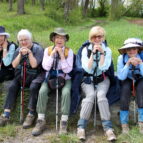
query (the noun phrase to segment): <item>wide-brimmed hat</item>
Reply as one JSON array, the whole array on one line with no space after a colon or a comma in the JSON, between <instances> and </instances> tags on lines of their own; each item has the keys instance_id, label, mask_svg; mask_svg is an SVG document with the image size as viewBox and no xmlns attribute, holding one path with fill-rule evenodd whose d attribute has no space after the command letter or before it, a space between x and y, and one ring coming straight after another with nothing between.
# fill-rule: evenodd
<instances>
[{"instance_id":1,"label":"wide-brimmed hat","mask_svg":"<svg viewBox=\"0 0 143 143\"><path fill-rule=\"evenodd\" d=\"M65 36L66 37L66 41L70 40L69 39L69 36L65 31L63 28L55 28L54 33L53 31L50 35L50 39L53 43L53 38L57 35Z\"/></svg>"},{"instance_id":2,"label":"wide-brimmed hat","mask_svg":"<svg viewBox=\"0 0 143 143\"><path fill-rule=\"evenodd\" d=\"M119 53L122 54L126 53L126 49L133 48L138 48L140 52L141 51L143 50L143 41L141 39L137 38L128 38L128 39L124 41L124 43L122 47L118 49Z\"/></svg>"},{"instance_id":3,"label":"wide-brimmed hat","mask_svg":"<svg viewBox=\"0 0 143 143\"><path fill-rule=\"evenodd\" d=\"M7 37L8 39L10 36L10 34L6 32L5 31L5 27L1 26L0 27L0 35L3 35Z\"/></svg>"}]
</instances>

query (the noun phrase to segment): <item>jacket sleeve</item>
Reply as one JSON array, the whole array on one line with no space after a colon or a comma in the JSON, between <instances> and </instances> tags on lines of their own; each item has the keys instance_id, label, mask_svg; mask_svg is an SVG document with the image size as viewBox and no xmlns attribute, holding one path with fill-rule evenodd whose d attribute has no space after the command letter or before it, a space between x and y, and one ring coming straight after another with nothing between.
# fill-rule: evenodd
<instances>
[{"instance_id":1,"label":"jacket sleeve","mask_svg":"<svg viewBox=\"0 0 143 143\"><path fill-rule=\"evenodd\" d=\"M105 71L108 70L111 64L112 56L112 52L110 48L106 47L105 50L105 55L104 64L101 66L99 63L99 68L101 71Z\"/></svg>"},{"instance_id":2,"label":"jacket sleeve","mask_svg":"<svg viewBox=\"0 0 143 143\"><path fill-rule=\"evenodd\" d=\"M70 49L68 52L68 57L66 59L62 60L61 59L61 64L62 70L64 73L68 73L72 71L73 67L73 63L74 57L73 51Z\"/></svg>"},{"instance_id":3,"label":"jacket sleeve","mask_svg":"<svg viewBox=\"0 0 143 143\"><path fill-rule=\"evenodd\" d=\"M117 64L117 77L121 80L125 80L127 78L129 71L129 66L125 65L124 66L123 59L123 55L121 55L118 57Z\"/></svg>"},{"instance_id":4,"label":"jacket sleeve","mask_svg":"<svg viewBox=\"0 0 143 143\"><path fill-rule=\"evenodd\" d=\"M46 71L50 71L50 70L52 67L54 58L53 57L48 55L48 48L46 48L44 52L44 58L43 56L42 66Z\"/></svg>"},{"instance_id":5,"label":"jacket sleeve","mask_svg":"<svg viewBox=\"0 0 143 143\"><path fill-rule=\"evenodd\" d=\"M15 50L15 45L13 44L11 44L9 48L9 50L5 58L2 59L5 66L9 66L12 62Z\"/></svg>"}]
</instances>

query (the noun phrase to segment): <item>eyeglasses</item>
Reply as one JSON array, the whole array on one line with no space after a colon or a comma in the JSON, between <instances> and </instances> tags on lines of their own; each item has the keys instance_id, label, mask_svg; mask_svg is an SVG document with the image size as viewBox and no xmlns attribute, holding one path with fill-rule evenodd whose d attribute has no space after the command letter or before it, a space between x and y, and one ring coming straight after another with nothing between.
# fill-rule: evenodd
<instances>
[{"instance_id":1,"label":"eyeglasses","mask_svg":"<svg viewBox=\"0 0 143 143\"><path fill-rule=\"evenodd\" d=\"M103 38L103 35L95 35L91 38L95 38L96 40L96 38L100 39Z\"/></svg>"},{"instance_id":2,"label":"eyeglasses","mask_svg":"<svg viewBox=\"0 0 143 143\"><path fill-rule=\"evenodd\" d=\"M56 34L55 39L65 40L67 38L64 36L57 35Z\"/></svg>"},{"instance_id":3,"label":"eyeglasses","mask_svg":"<svg viewBox=\"0 0 143 143\"><path fill-rule=\"evenodd\" d=\"M22 39L18 41L20 42L20 43L29 41L29 39Z\"/></svg>"}]
</instances>

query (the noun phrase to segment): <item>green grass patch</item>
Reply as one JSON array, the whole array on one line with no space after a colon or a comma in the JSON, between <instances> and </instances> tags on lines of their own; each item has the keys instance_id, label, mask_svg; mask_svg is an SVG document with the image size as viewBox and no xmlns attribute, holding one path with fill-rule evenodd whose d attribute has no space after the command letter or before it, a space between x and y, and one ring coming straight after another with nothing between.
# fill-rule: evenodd
<instances>
[{"instance_id":1,"label":"green grass patch","mask_svg":"<svg viewBox=\"0 0 143 143\"><path fill-rule=\"evenodd\" d=\"M80 142L76 135L72 134L64 135L65 134L61 135L51 134L53 135L49 135L47 138L47 140L51 143L79 143Z\"/></svg>"},{"instance_id":2,"label":"green grass patch","mask_svg":"<svg viewBox=\"0 0 143 143\"><path fill-rule=\"evenodd\" d=\"M14 137L16 136L17 131L15 125L16 124L10 124L12 125L8 125L4 127L1 127L0 130L0 143L2 140L3 142L5 138Z\"/></svg>"}]
</instances>

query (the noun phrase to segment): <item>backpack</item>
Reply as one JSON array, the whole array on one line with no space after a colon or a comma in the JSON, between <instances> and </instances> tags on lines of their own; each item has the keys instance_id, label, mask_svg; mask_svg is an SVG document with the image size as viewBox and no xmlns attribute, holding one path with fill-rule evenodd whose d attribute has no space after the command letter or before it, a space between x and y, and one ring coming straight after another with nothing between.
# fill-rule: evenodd
<instances>
[{"instance_id":1,"label":"backpack","mask_svg":"<svg viewBox=\"0 0 143 143\"><path fill-rule=\"evenodd\" d=\"M77 55L76 56L74 72L74 77L72 82L71 95L71 100L72 98L71 103L71 113L76 113L77 110L81 99L80 94L80 87L84 74L86 73L82 67L81 59L82 53L82 51L84 47L88 47L90 44L89 40L88 42L87 40L86 42L82 44L82 45L78 51ZM112 88L111 92L110 89L108 90L107 97L110 99L109 104L112 104L118 100L119 100L119 95L116 96L115 92L118 91L119 88L114 87L112 86L116 86L116 82L118 84L117 78L115 77L114 72L114 68L113 61L112 61L110 66L108 70L104 73L109 77L111 83L110 86L111 90ZM107 45L107 41L105 39L104 43L106 47ZM113 97L112 99L112 95L114 95L114 93L116 97ZM90 52L89 50L88 53Z\"/></svg>"}]
</instances>

